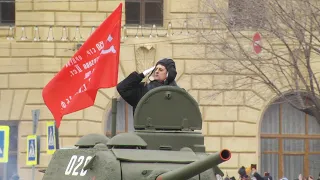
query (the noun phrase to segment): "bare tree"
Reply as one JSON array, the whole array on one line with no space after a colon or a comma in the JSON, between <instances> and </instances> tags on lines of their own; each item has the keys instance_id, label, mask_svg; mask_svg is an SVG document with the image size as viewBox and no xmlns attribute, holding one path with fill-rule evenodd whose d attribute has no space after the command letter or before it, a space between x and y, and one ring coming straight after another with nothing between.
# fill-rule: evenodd
<instances>
[{"instance_id":1,"label":"bare tree","mask_svg":"<svg viewBox=\"0 0 320 180\"><path fill-rule=\"evenodd\" d=\"M205 20L209 22L211 28L201 32L201 38L207 45L207 54L210 50L213 56L221 54L231 63L213 64L220 67L225 73L240 74L245 74L245 78L252 80L251 82L262 84L273 92L296 108L316 117L320 124L320 102L318 96L320 92L319 80L320 66L320 1L314 0L228 0L224 1L208 0L202 0L202 7L206 7L211 13L205 13ZM253 41L253 33L258 31L262 38L262 41Z\"/></svg>"}]
</instances>

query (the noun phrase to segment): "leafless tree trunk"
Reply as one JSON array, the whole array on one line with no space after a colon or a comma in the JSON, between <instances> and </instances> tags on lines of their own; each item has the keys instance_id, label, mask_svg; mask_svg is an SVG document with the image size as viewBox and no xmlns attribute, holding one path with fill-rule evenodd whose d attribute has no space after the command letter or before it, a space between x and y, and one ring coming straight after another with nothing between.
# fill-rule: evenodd
<instances>
[{"instance_id":1,"label":"leafless tree trunk","mask_svg":"<svg viewBox=\"0 0 320 180\"><path fill-rule=\"evenodd\" d=\"M210 13L205 13L205 20L211 24L211 28L201 32L201 37L210 48L206 50L222 53L228 59L235 63L225 64L214 64L228 73L241 74L246 70L245 78L254 80L251 82L262 83L265 85L280 97L288 102L296 108L316 117L320 124L320 102L318 96L320 93L319 79L320 63L320 1L314 0L287 0L283 1L277 0L229 0L229 4L225 4L221 1L211 0L203 0L203 6L210 10ZM259 42L254 42L252 37L255 32L259 32L263 40ZM262 51L257 54L253 50L253 46L260 47Z\"/></svg>"}]
</instances>

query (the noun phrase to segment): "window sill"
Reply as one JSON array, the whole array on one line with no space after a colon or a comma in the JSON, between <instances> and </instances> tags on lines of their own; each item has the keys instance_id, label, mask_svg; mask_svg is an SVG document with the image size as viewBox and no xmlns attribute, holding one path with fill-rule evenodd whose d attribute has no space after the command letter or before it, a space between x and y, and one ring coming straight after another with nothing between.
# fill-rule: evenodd
<instances>
[{"instance_id":1,"label":"window sill","mask_svg":"<svg viewBox=\"0 0 320 180\"><path fill-rule=\"evenodd\" d=\"M10 27L14 27L14 25L4 25L0 24L0 30L9 30Z\"/></svg>"},{"instance_id":2,"label":"window sill","mask_svg":"<svg viewBox=\"0 0 320 180\"><path fill-rule=\"evenodd\" d=\"M11 32L10 31L10 27L13 27L14 28L14 26L6 25L1 25L0 23L0 34L1 40L3 38L7 38L7 37L10 33L11 37L13 33L14 35L14 30L13 28Z\"/></svg>"},{"instance_id":3,"label":"window sill","mask_svg":"<svg viewBox=\"0 0 320 180\"><path fill-rule=\"evenodd\" d=\"M157 29L160 30L167 29L167 27L162 25L156 25L155 28L153 28L153 25L143 25L142 24L141 29L150 29L148 30L153 29ZM124 25L126 29L138 29L139 27L139 25L131 24L126 24Z\"/></svg>"}]
</instances>

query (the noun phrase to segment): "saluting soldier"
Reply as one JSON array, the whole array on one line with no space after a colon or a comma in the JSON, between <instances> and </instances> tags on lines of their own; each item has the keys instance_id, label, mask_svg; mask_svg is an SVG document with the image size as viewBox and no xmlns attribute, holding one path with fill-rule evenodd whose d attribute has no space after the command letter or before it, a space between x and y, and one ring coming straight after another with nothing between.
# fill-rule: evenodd
<instances>
[{"instance_id":1,"label":"saluting soldier","mask_svg":"<svg viewBox=\"0 0 320 180\"><path fill-rule=\"evenodd\" d=\"M141 98L150 90L154 88L166 85L173 86L177 86L175 80L177 73L175 63L172 59L165 58L158 61L154 67L149 68L141 73L134 71L127 77L117 85L117 90L123 99L129 104L133 107L133 113L137 105ZM148 80L144 83L141 81L150 73ZM152 76L154 80L150 80L150 76Z\"/></svg>"}]
</instances>

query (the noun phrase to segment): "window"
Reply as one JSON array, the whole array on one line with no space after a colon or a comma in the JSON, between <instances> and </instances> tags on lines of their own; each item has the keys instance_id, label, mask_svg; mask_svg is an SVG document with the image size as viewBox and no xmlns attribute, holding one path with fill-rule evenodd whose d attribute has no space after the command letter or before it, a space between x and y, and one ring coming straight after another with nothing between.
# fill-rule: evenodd
<instances>
[{"instance_id":1,"label":"window","mask_svg":"<svg viewBox=\"0 0 320 180\"><path fill-rule=\"evenodd\" d=\"M250 28L259 28L264 25L266 15L266 11L264 7L264 0L229 0L229 26L232 28L240 28L240 29L252 27Z\"/></svg>"},{"instance_id":2,"label":"window","mask_svg":"<svg viewBox=\"0 0 320 180\"><path fill-rule=\"evenodd\" d=\"M9 152L8 163L0 163L0 179L10 179L13 175L18 174L18 166L17 162L18 152L18 122L14 121L0 121L0 125L6 125L10 126L10 135Z\"/></svg>"},{"instance_id":3,"label":"window","mask_svg":"<svg viewBox=\"0 0 320 180\"><path fill-rule=\"evenodd\" d=\"M311 175L315 178L318 177L320 166L320 126L315 117L305 113L295 108L285 101L278 101L271 105L266 111L262 120L261 129L261 172L269 172L273 179L278 179L286 176L289 179L297 179L299 174L306 176Z\"/></svg>"},{"instance_id":4,"label":"window","mask_svg":"<svg viewBox=\"0 0 320 180\"><path fill-rule=\"evenodd\" d=\"M130 132L134 131L133 118L133 109L131 105L130 105L124 100L120 97L117 101L117 120L116 133ZM112 110L110 109L108 113L108 114L105 130L107 136L111 136L112 118Z\"/></svg>"},{"instance_id":5,"label":"window","mask_svg":"<svg viewBox=\"0 0 320 180\"><path fill-rule=\"evenodd\" d=\"M6 0L5 2L1 2L0 0L0 25L11 25L15 23L15 1L13 0ZM12 1L13 2L8 2L8 1Z\"/></svg>"},{"instance_id":6,"label":"window","mask_svg":"<svg viewBox=\"0 0 320 180\"><path fill-rule=\"evenodd\" d=\"M163 0L126 0L125 5L126 20L126 24L131 25L152 25L154 24L158 26L162 26L163 24Z\"/></svg>"}]
</instances>

